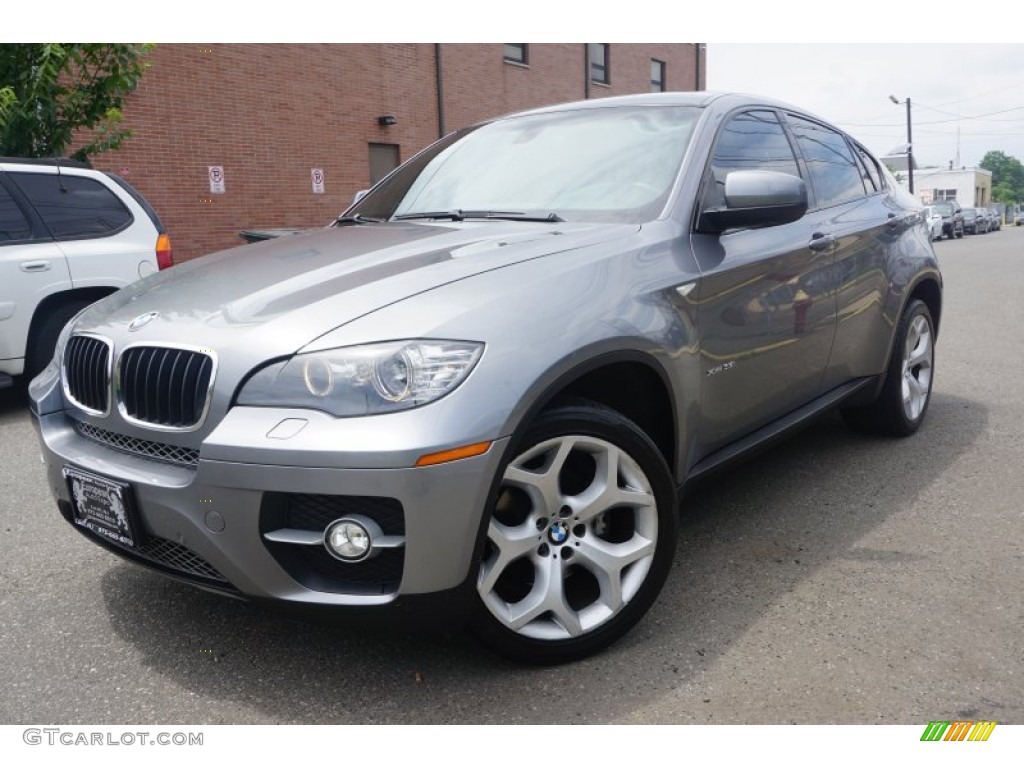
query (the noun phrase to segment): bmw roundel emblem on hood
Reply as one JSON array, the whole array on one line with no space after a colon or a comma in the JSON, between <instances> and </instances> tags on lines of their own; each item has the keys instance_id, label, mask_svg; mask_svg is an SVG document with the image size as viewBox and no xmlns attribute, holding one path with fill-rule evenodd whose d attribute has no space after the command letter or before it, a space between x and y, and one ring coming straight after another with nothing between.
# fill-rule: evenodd
<instances>
[{"instance_id":1,"label":"bmw roundel emblem on hood","mask_svg":"<svg viewBox=\"0 0 1024 768\"><path fill-rule=\"evenodd\" d=\"M128 331L134 331L138 330L146 325L154 319L159 316L159 312L153 311L138 316L131 321L128 325Z\"/></svg>"}]
</instances>

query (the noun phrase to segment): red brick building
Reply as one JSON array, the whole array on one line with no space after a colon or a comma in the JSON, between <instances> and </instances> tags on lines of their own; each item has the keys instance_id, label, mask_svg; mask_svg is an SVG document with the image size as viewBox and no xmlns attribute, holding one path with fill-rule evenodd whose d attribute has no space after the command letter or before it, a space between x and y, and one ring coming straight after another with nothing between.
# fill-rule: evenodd
<instances>
[{"instance_id":1,"label":"red brick building","mask_svg":"<svg viewBox=\"0 0 1024 768\"><path fill-rule=\"evenodd\" d=\"M166 44L155 47L150 68L125 105L125 123L135 134L120 151L95 157L94 166L124 175L149 199L170 231L177 261L241 243L238 233L241 229L324 225L347 206L355 193L445 133L489 117L546 104L655 90L700 90L706 81L703 44L250 44L218 45ZM212 194L209 167L223 168L223 191ZM322 186L314 184L313 169L322 170Z\"/></svg>"}]
</instances>

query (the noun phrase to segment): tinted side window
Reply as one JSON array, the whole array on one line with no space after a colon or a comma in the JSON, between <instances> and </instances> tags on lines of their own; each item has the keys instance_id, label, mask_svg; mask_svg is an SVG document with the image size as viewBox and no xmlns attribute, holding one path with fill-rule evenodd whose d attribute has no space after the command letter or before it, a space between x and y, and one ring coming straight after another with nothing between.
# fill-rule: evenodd
<instances>
[{"instance_id":1,"label":"tinted side window","mask_svg":"<svg viewBox=\"0 0 1024 768\"><path fill-rule=\"evenodd\" d=\"M807 164L818 207L826 207L863 196L865 189L860 170L844 137L840 134L819 124L790 115L788 119Z\"/></svg>"},{"instance_id":2,"label":"tinted side window","mask_svg":"<svg viewBox=\"0 0 1024 768\"><path fill-rule=\"evenodd\" d=\"M0 245L6 242L26 240L31 238L31 227L20 208L7 190L0 186Z\"/></svg>"},{"instance_id":3,"label":"tinted side window","mask_svg":"<svg viewBox=\"0 0 1024 768\"><path fill-rule=\"evenodd\" d=\"M709 187L705 197L705 208L724 205L724 187L726 177L730 171L745 170L762 170L786 173L799 177L800 175L792 148L775 114L769 111L752 111L737 115L729 120L718 139L712 162L712 172L713 182Z\"/></svg>"},{"instance_id":4,"label":"tinted side window","mask_svg":"<svg viewBox=\"0 0 1024 768\"><path fill-rule=\"evenodd\" d=\"M859 156L867 172L865 185L870 190L872 184L875 190L882 191L884 187L877 164L868 152L858 145L854 145L855 150Z\"/></svg>"},{"instance_id":5,"label":"tinted side window","mask_svg":"<svg viewBox=\"0 0 1024 768\"><path fill-rule=\"evenodd\" d=\"M29 199L53 235L58 239L104 236L118 231L129 225L132 220L131 214L111 191L95 180L71 175L42 174L12 173L8 177L15 181Z\"/></svg>"}]
</instances>

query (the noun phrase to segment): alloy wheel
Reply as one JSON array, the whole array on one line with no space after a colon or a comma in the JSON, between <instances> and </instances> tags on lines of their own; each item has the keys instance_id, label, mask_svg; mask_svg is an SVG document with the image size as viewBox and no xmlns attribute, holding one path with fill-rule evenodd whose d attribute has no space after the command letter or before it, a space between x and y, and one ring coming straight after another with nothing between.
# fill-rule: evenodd
<instances>
[{"instance_id":1,"label":"alloy wheel","mask_svg":"<svg viewBox=\"0 0 1024 768\"><path fill-rule=\"evenodd\" d=\"M902 398L904 413L908 420L915 421L920 417L928 401L930 393L933 365L933 335L927 319L918 313L912 320L905 339L902 367Z\"/></svg>"},{"instance_id":2,"label":"alloy wheel","mask_svg":"<svg viewBox=\"0 0 1024 768\"><path fill-rule=\"evenodd\" d=\"M566 435L540 442L513 459L504 471L488 532L477 588L484 605L501 625L524 637L542 641L570 640L592 632L607 624L637 595L654 561L659 529L657 502L650 482L636 461L619 446L600 438L583 435Z\"/></svg>"}]
</instances>

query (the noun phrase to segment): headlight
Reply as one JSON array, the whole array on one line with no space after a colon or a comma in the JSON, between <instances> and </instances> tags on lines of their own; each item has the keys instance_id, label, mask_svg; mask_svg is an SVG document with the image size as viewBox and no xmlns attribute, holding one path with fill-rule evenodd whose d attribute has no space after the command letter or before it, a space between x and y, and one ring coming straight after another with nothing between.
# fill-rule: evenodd
<instances>
[{"instance_id":1,"label":"headlight","mask_svg":"<svg viewBox=\"0 0 1024 768\"><path fill-rule=\"evenodd\" d=\"M359 416L404 410L437 400L455 389L467 376L481 356L484 344L473 342L429 340L404 340L297 355L286 361L272 364L256 372L245 385L237 399L238 405L309 408L328 412L336 416Z\"/></svg>"}]
</instances>

